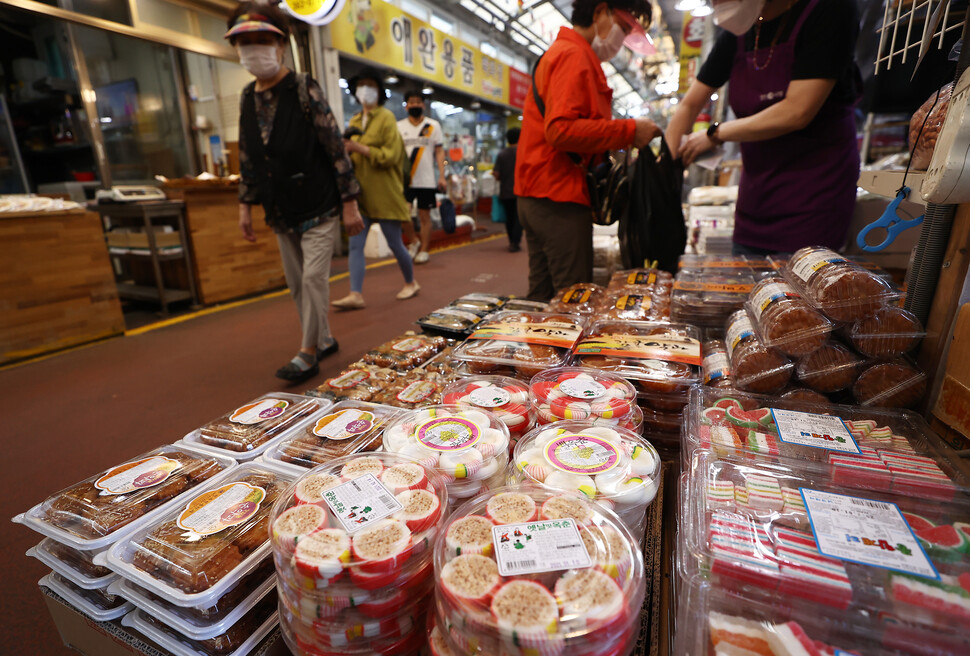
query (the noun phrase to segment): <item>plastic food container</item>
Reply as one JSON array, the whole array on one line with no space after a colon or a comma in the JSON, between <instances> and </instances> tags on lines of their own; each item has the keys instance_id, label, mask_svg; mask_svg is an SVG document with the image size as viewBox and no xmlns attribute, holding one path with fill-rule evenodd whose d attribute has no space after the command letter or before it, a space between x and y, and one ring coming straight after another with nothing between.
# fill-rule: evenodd
<instances>
[{"instance_id":1,"label":"plastic food container","mask_svg":"<svg viewBox=\"0 0 970 656\"><path fill-rule=\"evenodd\" d=\"M940 440L920 416L912 412L830 404L822 405L696 387L692 390L689 423L685 438L685 470L690 462L690 456L698 450L711 452L718 456L745 458L766 465L781 463L797 471L840 486L945 501L970 499L970 480L942 449Z\"/></svg>"},{"instance_id":2,"label":"plastic food container","mask_svg":"<svg viewBox=\"0 0 970 656\"><path fill-rule=\"evenodd\" d=\"M814 352L802 358L796 365L796 376L798 381L810 389L823 393L831 393L843 390L852 386L863 366L863 360L842 344L833 339Z\"/></svg>"},{"instance_id":3,"label":"plastic food container","mask_svg":"<svg viewBox=\"0 0 970 656\"><path fill-rule=\"evenodd\" d=\"M665 288L669 291L673 284L673 276L668 272L656 269L638 268L617 272L612 275L608 284L608 289L612 291L622 289L635 290L640 293L648 293L658 288Z\"/></svg>"},{"instance_id":4,"label":"plastic food container","mask_svg":"<svg viewBox=\"0 0 970 656\"><path fill-rule=\"evenodd\" d=\"M795 365L780 351L766 347L754 330L753 325L747 314L742 311L733 314L729 319L726 336L726 346L736 385L741 390L759 393L774 393L784 388L788 383L794 371Z\"/></svg>"},{"instance_id":5,"label":"plastic food container","mask_svg":"<svg viewBox=\"0 0 970 656\"><path fill-rule=\"evenodd\" d=\"M669 300L664 294L662 290L655 289L652 293L639 293L635 290L619 290L606 293L601 309L596 315L601 318L622 321L641 321L656 320L662 317L665 309L669 310Z\"/></svg>"},{"instance_id":6,"label":"plastic food container","mask_svg":"<svg viewBox=\"0 0 970 656\"><path fill-rule=\"evenodd\" d=\"M602 310L606 300L606 290L602 287L593 283L578 283L558 291L555 297L550 301L549 306L551 312L555 312L588 316L597 314Z\"/></svg>"},{"instance_id":7,"label":"plastic food container","mask_svg":"<svg viewBox=\"0 0 970 656\"><path fill-rule=\"evenodd\" d=\"M120 617L131 610L134 606L122 598L108 593L102 590L90 590L81 588L75 585L55 572L52 572L39 580L38 585L45 587L54 592L83 614L97 622L109 621Z\"/></svg>"},{"instance_id":8,"label":"plastic food container","mask_svg":"<svg viewBox=\"0 0 970 656\"><path fill-rule=\"evenodd\" d=\"M271 533L277 574L283 632L288 645L296 654L335 653L410 653L409 644L425 633L424 619L433 586L432 544L440 532L449 497L444 479L434 471L410 457L390 453L338 458L307 473L279 500L273 510Z\"/></svg>"},{"instance_id":9,"label":"plastic food container","mask_svg":"<svg viewBox=\"0 0 970 656\"><path fill-rule=\"evenodd\" d=\"M386 406L353 401L344 401L315 414L296 427L290 436L269 448L263 456L266 462L277 462L309 469L338 457L379 449L384 428L388 423L400 414L400 410Z\"/></svg>"},{"instance_id":10,"label":"plastic food container","mask_svg":"<svg viewBox=\"0 0 970 656\"><path fill-rule=\"evenodd\" d=\"M703 358L702 363L702 383L716 388L730 388L734 386L734 377L730 365L730 361L726 345L722 340L709 340L702 345Z\"/></svg>"},{"instance_id":11,"label":"plastic food container","mask_svg":"<svg viewBox=\"0 0 970 656\"><path fill-rule=\"evenodd\" d=\"M352 367L342 372L338 376L329 379L323 384L313 390L309 390L306 394L331 400L336 403L346 400L369 402L373 400L380 391L397 380L400 374L390 369L367 365L356 364Z\"/></svg>"},{"instance_id":12,"label":"plastic food container","mask_svg":"<svg viewBox=\"0 0 970 656\"><path fill-rule=\"evenodd\" d=\"M550 490L583 496L617 513L638 540L642 538L645 525L645 510L656 496L660 481L660 456L651 444L635 433L619 428L608 428L581 421L563 421L534 429L515 448L513 466L510 470L509 485L524 483Z\"/></svg>"},{"instance_id":13,"label":"plastic food container","mask_svg":"<svg viewBox=\"0 0 970 656\"><path fill-rule=\"evenodd\" d=\"M481 321L482 317L474 312L454 307L445 307L431 312L416 321L425 333L447 337L454 337L462 339L469 334Z\"/></svg>"},{"instance_id":14,"label":"plastic food container","mask_svg":"<svg viewBox=\"0 0 970 656\"><path fill-rule=\"evenodd\" d=\"M415 458L445 479L450 502L456 504L483 491L503 484L504 476L509 459L509 434L506 425L492 412L481 409L471 409L458 405L440 405L414 411L399 418L386 429L383 438L384 451Z\"/></svg>"},{"instance_id":15,"label":"plastic food container","mask_svg":"<svg viewBox=\"0 0 970 656\"><path fill-rule=\"evenodd\" d=\"M502 296L477 293L471 293L463 296L457 299L450 304L451 307L467 310L477 313L483 316L502 309L506 302L506 298Z\"/></svg>"},{"instance_id":16,"label":"plastic food container","mask_svg":"<svg viewBox=\"0 0 970 656\"><path fill-rule=\"evenodd\" d=\"M781 599L803 600L842 611L849 622L856 613L870 616L897 615L906 622L934 627L970 641L966 620L970 607L965 581L970 573L970 561L964 549L970 517L965 506L940 504L906 495L871 493L863 495L779 468L765 469L731 461L713 460L705 454L697 459L690 483L689 529L685 531L686 555L682 562L690 576L708 571L712 583L729 590L768 592Z\"/></svg>"},{"instance_id":17,"label":"plastic food container","mask_svg":"<svg viewBox=\"0 0 970 656\"><path fill-rule=\"evenodd\" d=\"M852 322L863 318L898 299L901 295L890 283L876 273L847 260L830 249L819 247L805 247L795 252L788 262L784 272L786 277L814 306L819 308L835 321Z\"/></svg>"},{"instance_id":18,"label":"plastic food container","mask_svg":"<svg viewBox=\"0 0 970 656\"><path fill-rule=\"evenodd\" d=\"M759 281L752 290L746 305L754 326L764 344L769 347L775 348L792 357L802 357L821 347L826 341L834 326L826 317L808 303L788 282L777 276L770 276Z\"/></svg>"},{"instance_id":19,"label":"plastic food container","mask_svg":"<svg viewBox=\"0 0 970 656\"><path fill-rule=\"evenodd\" d=\"M740 268L731 270L707 270L695 271L683 270L678 273L673 285L671 300L671 314L674 321L701 326L720 327L731 313L742 308L756 280L755 275L752 271Z\"/></svg>"},{"instance_id":20,"label":"plastic food container","mask_svg":"<svg viewBox=\"0 0 970 656\"><path fill-rule=\"evenodd\" d=\"M523 382L510 377L496 376L471 376L451 383L443 392L442 400L445 404L463 407L484 409L494 414L509 430L511 448L526 433L534 427L536 414L532 411L529 399L529 387Z\"/></svg>"},{"instance_id":21,"label":"plastic food container","mask_svg":"<svg viewBox=\"0 0 970 656\"><path fill-rule=\"evenodd\" d=\"M444 337L415 334L408 332L381 345L365 353L361 359L362 363L384 368L388 368L400 372L410 371L430 360L447 346L447 341Z\"/></svg>"},{"instance_id":22,"label":"plastic food container","mask_svg":"<svg viewBox=\"0 0 970 656\"><path fill-rule=\"evenodd\" d=\"M453 352L454 359L464 362L467 370L475 374L505 375L511 373L519 376L530 377L546 368L567 365L570 351L580 338L587 323L586 319L571 315L524 312L499 312L493 315Z\"/></svg>"},{"instance_id":23,"label":"plastic food container","mask_svg":"<svg viewBox=\"0 0 970 656\"><path fill-rule=\"evenodd\" d=\"M294 425L310 415L331 405L329 401L300 395L274 392L259 397L229 412L188 434L182 439L182 443L232 457L241 461L251 460L262 454L270 445L288 432Z\"/></svg>"},{"instance_id":24,"label":"plastic food container","mask_svg":"<svg viewBox=\"0 0 970 656\"><path fill-rule=\"evenodd\" d=\"M373 401L389 406L405 409L414 409L442 403L443 389L457 377L451 372L445 375L422 368L414 371L389 386L375 397Z\"/></svg>"},{"instance_id":25,"label":"plastic food container","mask_svg":"<svg viewBox=\"0 0 970 656\"><path fill-rule=\"evenodd\" d=\"M151 521L161 513L180 503L186 494L205 481L228 473L236 464L234 459L179 445L167 445L150 451L86 479L59 492L12 520L81 551L103 550L122 536Z\"/></svg>"},{"instance_id":26,"label":"plastic food container","mask_svg":"<svg viewBox=\"0 0 970 656\"><path fill-rule=\"evenodd\" d=\"M853 396L859 405L873 407L906 408L913 407L921 401L926 393L927 383L926 374L915 365L905 358L901 358L888 362L876 363L869 366L860 373L852 388Z\"/></svg>"},{"instance_id":27,"label":"plastic food container","mask_svg":"<svg viewBox=\"0 0 970 656\"><path fill-rule=\"evenodd\" d=\"M606 420L611 425L619 425L631 414L636 405L637 391L627 380L617 374L592 368L574 367L559 367L545 370L534 377L529 386L530 401L540 423L547 424L563 420Z\"/></svg>"},{"instance_id":28,"label":"plastic food container","mask_svg":"<svg viewBox=\"0 0 970 656\"><path fill-rule=\"evenodd\" d=\"M449 648L460 654L556 654L564 656L611 654L627 656L635 646L644 594L642 553L629 529L614 514L577 496L521 487L496 490L470 501L450 516L435 547L436 622Z\"/></svg>"},{"instance_id":29,"label":"plastic food container","mask_svg":"<svg viewBox=\"0 0 970 656\"><path fill-rule=\"evenodd\" d=\"M773 271L776 269L768 258L755 256L710 254L685 254L679 257L678 266L678 272L699 273L721 273L738 272L745 273L750 272L757 273Z\"/></svg>"},{"instance_id":30,"label":"plastic food container","mask_svg":"<svg viewBox=\"0 0 970 656\"><path fill-rule=\"evenodd\" d=\"M63 578L69 581L79 588L92 590L104 589L119 576L106 567L95 565L92 558L97 552L86 552L77 550L49 538L45 538L39 543L27 550L26 555L35 558L49 567Z\"/></svg>"},{"instance_id":31,"label":"plastic food container","mask_svg":"<svg viewBox=\"0 0 970 656\"><path fill-rule=\"evenodd\" d=\"M242 578L258 568L269 550L268 535L272 505L297 476L264 462L241 465L228 477L199 489L184 505L115 544L108 550L106 560L109 567L126 578L178 605L189 606L207 606L220 598Z\"/></svg>"},{"instance_id":32,"label":"plastic food container","mask_svg":"<svg viewBox=\"0 0 970 656\"><path fill-rule=\"evenodd\" d=\"M512 311L541 312L549 312L549 307L548 303L516 298L510 298L503 306L503 310Z\"/></svg>"},{"instance_id":33,"label":"plastic food container","mask_svg":"<svg viewBox=\"0 0 970 656\"><path fill-rule=\"evenodd\" d=\"M848 328L847 335L852 346L862 354L875 359L891 359L913 350L920 342L926 333L918 318L909 311L893 306L887 306L877 310L871 315L857 321Z\"/></svg>"},{"instance_id":34,"label":"plastic food container","mask_svg":"<svg viewBox=\"0 0 970 656\"><path fill-rule=\"evenodd\" d=\"M787 400L811 403L824 404L822 405L831 403L830 399L825 395L821 393L805 387L791 386L780 394L779 398Z\"/></svg>"}]
</instances>

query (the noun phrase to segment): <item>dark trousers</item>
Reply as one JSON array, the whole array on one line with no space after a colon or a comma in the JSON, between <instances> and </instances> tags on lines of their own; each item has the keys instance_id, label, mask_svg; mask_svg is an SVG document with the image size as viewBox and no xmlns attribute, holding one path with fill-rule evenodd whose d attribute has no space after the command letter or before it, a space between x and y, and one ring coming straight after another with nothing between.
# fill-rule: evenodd
<instances>
[{"instance_id":1,"label":"dark trousers","mask_svg":"<svg viewBox=\"0 0 970 656\"><path fill-rule=\"evenodd\" d=\"M514 197L510 198L501 198L500 201L504 209L506 220L505 222L507 235L510 245L520 245L522 237L522 228L519 219L518 212L517 199Z\"/></svg>"},{"instance_id":2,"label":"dark trousers","mask_svg":"<svg viewBox=\"0 0 970 656\"><path fill-rule=\"evenodd\" d=\"M518 197L518 216L525 233L529 255L529 300L548 301L555 295L556 291L577 283L591 281L593 264L592 231L592 215L589 207L573 203L563 203L540 198Z\"/></svg>"}]
</instances>

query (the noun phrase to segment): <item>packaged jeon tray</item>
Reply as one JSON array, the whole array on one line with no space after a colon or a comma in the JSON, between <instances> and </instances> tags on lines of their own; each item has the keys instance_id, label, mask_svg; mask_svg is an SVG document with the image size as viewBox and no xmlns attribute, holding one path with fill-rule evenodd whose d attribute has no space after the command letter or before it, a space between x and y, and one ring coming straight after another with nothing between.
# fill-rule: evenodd
<instances>
[{"instance_id":1,"label":"packaged jeon tray","mask_svg":"<svg viewBox=\"0 0 970 656\"><path fill-rule=\"evenodd\" d=\"M871 358L882 359L892 359L913 350L925 335L925 330L916 316L908 311L896 306L886 306L878 309L872 314L853 323L846 331L848 341L858 352Z\"/></svg>"},{"instance_id":2,"label":"packaged jeon tray","mask_svg":"<svg viewBox=\"0 0 970 656\"><path fill-rule=\"evenodd\" d=\"M925 373L907 359L899 358L892 361L875 363L868 366L861 372L852 387L852 392L856 402L863 406L878 407L895 407L906 408L913 407L921 401L926 392L927 382Z\"/></svg>"},{"instance_id":3,"label":"packaged jeon tray","mask_svg":"<svg viewBox=\"0 0 970 656\"><path fill-rule=\"evenodd\" d=\"M121 575L179 605L200 606L218 599L241 578L257 568L268 551L268 532L272 505L296 476L265 464L241 465L224 479L200 489L180 507L114 545L107 553L107 564Z\"/></svg>"},{"instance_id":4,"label":"packaged jeon tray","mask_svg":"<svg viewBox=\"0 0 970 656\"><path fill-rule=\"evenodd\" d=\"M731 315L727 324L725 342L731 368L735 378L736 386L741 390L758 393L774 393L784 388L791 378L794 370L794 364L780 351L766 347L756 332L748 314L742 310Z\"/></svg>"},{"instance_id":5,"label":"packaged jeon tray","mask_svg":"<svg viewBox=\"0 0 970 656\"><path fill-rule=\"evenodd\" d=\"M274 507L271 533L280 601L281 621L285 640L294 654L344 653L415 654L426 634L424 618L433 588L432 545L440 532L448 497L444 479L414 459L390 452L336 459L305 474Z\"/></svg>"},{"instance_id":6,"label":"packaged jeon tray","mask_svg":"<svg viewBox=\"0 0 970 656\"><path fill-rule=\"evenodd\" d=\"M485 409L495 415L509 430L511 447L527 432L532 429L535 422L535 414L532 410L529 400L529 387L521 381L512 378L500 376L472 376L463 378L450 384L444 391L442 397L443 403L463 407Z\"/></svg>"},{"instance_id":7,"label":"packaged jeon tray","mask_svg":"<svg viewBox=\"0 0 970 656\"><path fill-rule=\"evenodd\" d=\"M405 409L413 409L440 404L445 387L458 377L450 366L442 362L440 367L432 369L430 364L410 373L388 387L375 397L374 401L385 405Z\"/></svg>"},{"instance_id":8,"label":"packaged jeon tray","mask_svg":"<svg viewBox=\"0 0 970 656\"><path fill-rule=\"evenodd\" d=\"M718 456L739 457L766 464L781 463L825 481L841 486L946 501L967 500L970 484L966 476L938 447L939 439L920 416L908 411L862 408L854 406L822 405L734 393L698 387L692 390L689 423L685 438L685 465L689 463L689 455L699 450L711 452Z\"/></svg>"},{"instance_id":9,"label":"packaged jeon tray","mask_svg":"<svg viewBox=\"0 0 970 656\"><path fill-rule=\"evenodd\" d=\"M309 469L338 457L380 449L383 431L388 422L400 414L400 410L386 406L353 401L343 401L314 415L297 428L292 435L269 449L263 457L269 462L277 461Z\"/></svg>"},{"instance_id":10,"label":"packaged jeon tray","mask_svg":"<svg viewBox=\"0 0 970 656\"><path fill-rule=\"evenodd\" d=\"M777 276L770 276L759 281L752 290L746 305L754 326L764 344L769 347L775 348L792 357L802 357L821 347L833 329L833 323L807 302L788 282Z\"/></svg>"},{"instance_id":11,"label":"packaged jeon tray","mask_svg":"<svg viewBox=\"0 0 970 656\"><path fill-rule=\"evenodd\" d=\"M854 614L898 617L898 621L942 629L970 644L970 558L966 551L970 516L965 505L940 504L906 494L897 495L874 492L866 494L823 484L785 469L756 467L732 461L712 460L706 453L697 459L690 483L690 527L684 532L685 556L681 562L689 575L704 575L722 589L773 593L778 600L797 599L841 610L848 621Z\"/></svg>"},{"instance_id":12,"label":"packaged jeon tray","mask_svg":"<svg viewBox=\"0 0 970 656\"><path fill-rule=\"evenodd\" d=\"M415 334L409 332L365 353L362 359L362 363L403 372L412 370L430 360L447 346L447 341L444 337Z\"/></svg>"},{"instance_id":13,"label":"packaged jeon tray","mask_svg":"<svg viewBox=\"0 0 970 656\"><path fill-rule=\"evenodd\" d=\"M841 322L854 322L899 299L900 294L888 281L876 273L848 260L827 248L819 247L805 247L795 252L785 267L785 276L812 304L834 320Z\"/></svg>"},{"instance_id":14,"label":"packaged jeon tray","mask_svg":"<svg viewBox=\"0 0 970 656\"><path fill-rule=\"evenodd\" d=\"M660 482L660 458L654 447L637 434L621 428L608 428L581 421L562 421L535 429L522 439L516 448L513 458L514 467L510 469L509 484L524 483L546 489L584 497L616 512L638 539L644 532L646 508L655 498Z\"/></svg>"},{"instance_id":15,"label":"packaged jeon tray","mask_svg":"<svg viewBox=\"0 0 970 656\"><path fill-rule=\"evenodd\" d=\"M593 283L579 283L558 291L549 304L550 311L587 316L598 314L603 308L606 301L606 290L602 287Z\"/></svg>"},{"instance_id":16,"label":"packaged jeon tray","mask_svg":"<svg viewBox=\"0 0 970 656\"><path fill-rule=\"evenodd\" d=\"M85 589L76 585L69 580L55 572L51 572L40 580L38 584L54 592L87 617L98 622L108 621L119 618L132 609L132 605L123 598L100 589Z\"/></svg>"},{"instance_id":17,"label":"packaged jeon tray","mask_svg":"<svg viewBox=\"0 0 970 656\"><path fill-rule=\"evenodd\" d=\"M673 284L673 276L665 271L649 268L624 270L613 274L608 285L608 290L612 291L619 290L632 290L638 293L650 293L658 289L665 289L669 292Z\"/></svg>"},{"instance_id":18,"label":"packaged jeon tray","mask_svg":"<svg viewBox=\"0 0 970 656\"><path fill-rule=\"evenodd\" d=\"M444 307L431 312L416 321L427 334L439 334L446 337L456 337L460 339L470 333L472 329L480 323L482 317L474 312L454 307Z\"/></svg>"},{"instance_id":19,"label":"packaged jeon tray","mask_svg":"<svg viewBox=\"0 0 970 656\"><path fill-rule=\"evenodd\" d=\"M437 473L445 480L450 498L456 503L501 484L509 461L509 434L506 425L491 411L459 405L440 405L410 412L400 417L385 430L383 438L384 451L414 458Z\"/></svg>"},{"instance_id":20,"label":"packaged jeon tray","mask_svg":"<svg viewBox=\"0 0 970 656\"><path fill-rule=\"evenodd\" d=\"M601 425L623 425L633 412L637 401L637 391L625 378L609 372L591 368L575 367L560 367L545 370L534 376L529 385L530 401L540 424L547 424L563 420L585 420Z\"/></svg>"},{"instance_id":21,"label":"packaged jeon tray","mask_svg":"<svg viewBox=\"0 0 970 656\"><path fill-rule=\"evenodd\" d=\"M444 537L435 544L436 623L442 643L456 654L555 654L565 656L591 656L595 654L629 655L636 642L644 590L642 555L631 532L614 514L580 497L530 488L505 488L477 497L449 517L443 529Z\"/></svg>"},{"instance_id":22,"label":"packaged jeon tray","mask_svg":"<svg viewBox=\"0 0 970 656\"><path fill-rule=\"evenodd\" d=\"M673 321L708 327L722 327L727 317L733 312L742 308L756 280L755 274L749 270L741 269L720 271L706 270L696 272L685 270L678 272L672 288L671 313Z\"/></svg>"},{"instance_id":23,"label":"packaged jeon tray","mask_svg":"<svg viewBox=\"0 0 970 656\"><path fill-rule=\"evenodd\" d=\"M483 316L497 311L502 309L507 299L502 296L478 293L469 293L453 301L450 305L450 307L473 312Z\"/></svg>"},{"instance_id":24,"label":"packaged jeon tray","mask_svg":"<svg viewBox=\"0 0 970 656\"><path fill-rule=\"evenodd\" d=\"M119 531L127 528L131 530L147 521L204 482L230 470L236 464L231 458L214 455L183 446L169 445L151 451L94 475L53 495L40 504L13 519L41 533L82 551L101 550L114 542Z\"/></svg>"},{"instance_id":25,"label":"packaged jeon tray","mask_svg":"<svg viewBox=\"0 0 970 656\"><path fill-rule=\"evenodd\" d=\"M328 399L336 403L341 401L348 400L371 402L385 388L398 380L399 376L394 370L360 363L355 365L336 376L331 378L314 390L307 391L308 395Z\"/></svg>"},{"instance_id":26,"label":"packaged jeon tray","mask_svg":"<svg viewBox=\"0 0 970 656\"><path fill-rule=\"evenodd\" d=\"M230 411L187 435L182 441L190 445L203 445L236 458L251 459L262 453L272 441L280 437L300 420L330 405L330 402L299 395L274 392L257 398Z\"/></svg>"},{"instance_id":27,"label":"packaged jeon tray","mask_svg":"<svg viewBox=\"0 0 970 656\"><path fill-rule=\"evenodd\" d=\"M498 312L491 316L463 343L454 349L453 358L463 362L469 373L503 375L511 373L529 378L539 372L550 367L561 366L567 363L570 351L582 335L587 320L571 315L525 312Z\"/></svg>"},{"instance_id":28,"label":"packaged jeon tray","mask_svg":"<svg viewBox=\"0 0 970 656\"><path fill-rule=\"evenodd\" d=\"M620 290L607 293L600 311L596 313L596 317L624 321L642 321L658 319L662 317L663 299L661 298L655 302L656 289L653 293L640 293L630 290Z\"/></svg>"}]
</instances>

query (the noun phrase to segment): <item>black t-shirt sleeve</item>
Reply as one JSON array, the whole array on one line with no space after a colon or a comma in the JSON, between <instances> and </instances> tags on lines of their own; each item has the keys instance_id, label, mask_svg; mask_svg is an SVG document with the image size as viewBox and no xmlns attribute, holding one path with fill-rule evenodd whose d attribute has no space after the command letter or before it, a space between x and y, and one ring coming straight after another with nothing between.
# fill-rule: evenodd
<instances>
[{"instance_id":1,"label":"black t-shirt sleeve","mask_svg":"<svg viewBox=\"0 0 970 656\"><path fill-rule=\"evenodd\" d=\"M697 79L704 84L714 88L719 88L728 82L732 70L737 48L738 37L728 31L721 31L707 59L701 67L697 75Z\"/></svg>"},{"instance_id":2,"label":"black t-shirt sleeve","mask_svg":"<svg viewBox=\"0 0 970 656\"><path fill-rule=\"evenodd\" d=\"M810 15L806 17L795 45L795 59L792 71L792 79L841 79L854 59L854 52L859 31L859 17L855 0L820 0Z\"/></svg>"}]
</instances>

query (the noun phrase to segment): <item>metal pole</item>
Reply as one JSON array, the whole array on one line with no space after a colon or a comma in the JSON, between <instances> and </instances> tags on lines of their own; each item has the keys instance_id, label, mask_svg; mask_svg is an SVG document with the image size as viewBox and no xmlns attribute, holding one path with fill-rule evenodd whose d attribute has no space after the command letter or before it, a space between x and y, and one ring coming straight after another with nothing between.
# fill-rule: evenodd
<instances>
[{"instance_id":1,"label":"metal pole","mask_svg":"<svg viewBox=\"0 0 970 656\"><path fill-rule=\"evenodd\" d=\"M88 136L92 146L101 182L102 188L110 188L112 184L112 176L104 145L103 135L100 125L96 102L96 94L91 82L84 54L78 45L75 32L75 26L70 23L65 23L64 27L70 51L77 74L79 90L85 113Z\"/></svg>"}]
</instances>

